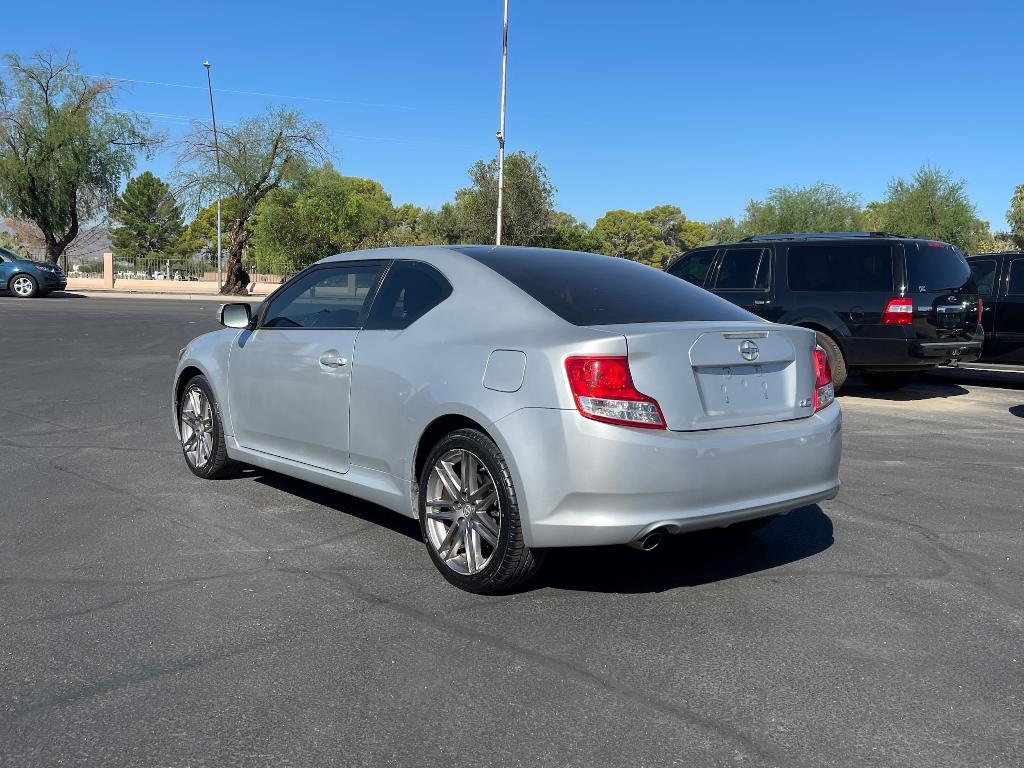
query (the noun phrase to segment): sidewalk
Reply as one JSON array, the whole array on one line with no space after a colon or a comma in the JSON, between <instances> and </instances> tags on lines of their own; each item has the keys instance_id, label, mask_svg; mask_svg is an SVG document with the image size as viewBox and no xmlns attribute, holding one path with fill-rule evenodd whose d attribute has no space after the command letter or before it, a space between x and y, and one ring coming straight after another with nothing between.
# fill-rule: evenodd
<instances>
[{"instance_id":1,"label":"sidewalk","mask_svg":"<svg viewBox=\"0 0 1024 768\"><path fill-rule=\"evenodd\" d=\"M204 301L214 303L246 302L252 304L261 302L265 297L261 295L228 296L207 292L198 292L194 293L178 291L179 292L152 290L127 290L90 288L86 289L78 289L70 287L59 293L95 298L114 298L137 299L172 300Z\"/></svg>"}]
</instances>

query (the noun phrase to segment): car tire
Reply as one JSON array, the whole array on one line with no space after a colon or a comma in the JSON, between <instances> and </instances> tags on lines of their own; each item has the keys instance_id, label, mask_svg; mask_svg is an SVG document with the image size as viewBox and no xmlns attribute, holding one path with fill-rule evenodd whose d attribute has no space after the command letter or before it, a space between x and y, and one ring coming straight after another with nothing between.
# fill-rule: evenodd
<instances>
[{"instance_id":1,"label":"car tire","mask_svg":"<svg viewBox=\"0 0 1024 768\"><path fill-rule=\"evenodd\" d=\"M769 524L780 516L777 514L772 514L767 516L745 520L729 525L726 530L731 533L741 535L745 535L753 533L761 529Z\"/></svg>"},{"instance_id":2,"label":"car tire","mask_svg":"<svg viewBox=\"0 0 1024 768\"><path fill-rule=\"evenodd\" d=\"M818 345L824 349L828 357L831 370L833 389L837 392L844 384L848 376L848 371L843 353L838 344L832 337L825 333L820 331L815 331Z\"/></svg>"},{"instance_id":3,"label":"car tire","mask_svg":"<svg viewBox=\"0 0 1024 768\"><path fill-rule=\"evenodd\" d=\"M218 479L236 476L241 468L239 464L228 457L221 413L206 376L196 375L183 386L178 408L179 440L187 466L192 473L204 479Z\"/></svg>"},{"instance_id":4,"label":"car tire","mask_svg":"<svg viewBox=\"0 0 1024 768\"><path fill-rule=\"evenodd\" d=\"M895 371L891 372L871 373L862 374L862 378L867 385L872 388L881 391L896 391L910 384L917 379L919 375L919 371Z\"/></svg>"},{"instance_id":5,"label":"car tire","mask_svg":"<svg viewBox=\"0 0 1024 768\"><path fill-rule=\"evenodd\" d=\"M8 289L16 298L31 298L36 297L39 293L39 289L37 281L30 275L21 273L13 276L10 280L8 285Z\"/></svg>"},{"instance_id":6,"label":"car tire","mask_svg":"<svg viewBox=\"0 0 1024 768\"><path fill-rule=\"evenodd\" d=\"M424 542L432 561L447 581L460 589L477 594L489 594L509 591L531 578L540 568L544 551L529 548L525 544L515 489L508 466L497 445L486 435L476 429L462 429L445 435L431 450L424 464L417 490L417 510Z\"/></svg>"}]
</instances>

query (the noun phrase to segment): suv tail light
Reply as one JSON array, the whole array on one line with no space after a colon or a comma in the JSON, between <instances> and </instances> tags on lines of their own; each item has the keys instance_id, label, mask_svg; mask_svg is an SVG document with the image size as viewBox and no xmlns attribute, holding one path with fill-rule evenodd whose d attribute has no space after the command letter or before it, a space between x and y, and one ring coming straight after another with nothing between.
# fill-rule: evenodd
<instances>
[{"instance_id":1,"label":"suv tail light","mask_svg":"<svg viewBox=\"0 0 1024 768\"><path fill-rule=\"evenodd\" d=\"M818 345L814 350L815 386L813 402L815 413L833 402L835 398L830 365L826 351Z\"/></svg>"},{"instance_id":2,"label":"suv tail light","mask_svg":"<svg viewBox=\"0 0 1024 768\"><path fill-rule=\"evenodd\" d=\"M571 390L578 410L586 418L614 424L657 429L665 429L665 420L657 401L637 390L632 382L627 356L574 356L566 359L565 366Z\"/></svg>"},{"instance_id":3,"label":"suv tail light","mask_svg":"<svg viewBox=\"0 0 1024 768\"><path fill-rule=\"evenodd\" d=\"M980 325L982 324L982 318L984 307L983 299L979 297L977 305L977 324Z\"/></svg>"},{"instance_id":4,"label":"suv tail light","mask_svg":"<svg viewBox=\"0 0 1024 768\"><path fill-rule=\"evenodd\" d=\"M913 325L913 298L894 298L889 300L882 314L881 321L883 325Z\"/></svg>"}]
</instances>

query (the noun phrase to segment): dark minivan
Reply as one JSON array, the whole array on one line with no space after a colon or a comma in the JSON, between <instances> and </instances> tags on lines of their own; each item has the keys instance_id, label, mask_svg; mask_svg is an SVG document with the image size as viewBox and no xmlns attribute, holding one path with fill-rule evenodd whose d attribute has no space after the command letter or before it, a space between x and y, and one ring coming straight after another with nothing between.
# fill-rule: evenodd
<instances>
[{"instance_id":1,"label":"dark minivan","mask_svg":"<svg viewBox=\"0 0 1024 768\"><path fill-rule=\"evenodd\" d=\"M983 254L968 257L984 306L982 320L985 336L982 360L1001 363L1024 364L1024 251Z\"/></svg>"},{"instance_id":2,"label":"dark minivan","mask_svg":"<svg viewBox=\"0 0 1024 768\"><path fill-rule=\"evenodd\" d=\"M981 355L983 335L979 320L983 308L973 276L962 251L947 243L878 232L843 232L752 236L738 243L703 247L686 252L666 269L669 273L700 286L768 320L814 329L831 362L833 381L838 389L849 375L861 376L868 385L889 391L910 383L921 371L939 365L976 360Z\"/></svg>"}]
</instances>

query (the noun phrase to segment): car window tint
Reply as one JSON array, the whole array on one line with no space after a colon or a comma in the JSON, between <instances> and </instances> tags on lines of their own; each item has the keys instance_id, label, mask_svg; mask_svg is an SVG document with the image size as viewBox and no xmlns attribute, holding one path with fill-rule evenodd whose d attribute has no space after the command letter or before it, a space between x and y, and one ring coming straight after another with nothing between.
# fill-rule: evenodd
<instances>
[{"instance_id":1,"label":"car window tint","mask_svg":"<svg viewBox=\"0 0 1024 768\"><path fill-rule=\"evenodd\" d=\"M420 262L396 261L389 271L373 303L365 328L369 330L378 329L401 329L407 327L440 303L452 293L451 285L434 267Z\"/></svg>"},{"instance_id":2,"label":"car window tint","mask_svg":"<svg viewBox=\"0 0 1024 768\"><path fill-rule=\"evenodd\" d=\"M947 244L936 241L920 242L908 242L905 246L908 276L908 290L912 292L935 292L963 288L971 279L971 271L963 254L958 250Z\"/></svg>"},{"instance_id":3,"label":"car window tint","mask_svg":"<svg viewBox=\"0 0 1024 768\"><path fill-rule=\"evenodd\" d=\"M892 249L889 244L817 244L791 246L788 251L787 275L790 288L795 291L836 291L892 293L894 289Z\"/></svg>"},{"instance_id":4,"label":"car window tint","mask_svg":"<svg viewBox=\"0 0 1024 768\"><path fill-rule=\"evenodd\" d=\"M1010 295L1024 295L1024 259L1013 259L1010 263L1010 268L1007 292Z\"/></svg>"},{"instance_id":5,"label":"car window tint","mask_svg":"<svg viewBox=\"0 0 1024 768\"><path fill-rule=\"evenodd\" d=\"M671 274L699 286L703 286L717 251L713 250L692 251L684 255L667 270Z\"/></svg>"},{"instance_id":6,"label":"car window tint","mask_svg":"<svg viewBox=\"0 0 1024 768\"><path fill-rule=\"evenodd\" d=\"M747 321L760 319L727 301L660 270L622 258L580 252L525 248L460 247L455 249L486 265L567 322L582 326L592 325L710 320Z\"/></svg>"},{"instance_id":7,"label":"car window tint","mask_svg":"<svg viewBox=\"0 0 1024 768\"><path fill-rule=\"evenodd\" d=\"M715 284L715 290L738 290L767 289L768 283L770 258L768 249L756 248L736 248L726 250L722 258Z\"/></svg>"},{"instance_id":8,"label":"car window tint","mask_svg":"<svg viewBox=\"0 0 1024 768\"><path fill-rule=\"evenodd\" d=\"M365 318L367 302L384 269L384 264L356 264L317 268L298 278L274 297L262 321L262 327L275 328L359 328Z\"/></svg>"},{"instance_id":9,"label":"car window tint","mask_svg":"<svg viewBox=\"0 0 1024 768\"><path fill-rule=\"evenodd\" d=\"M997 262L993 259L974 259L969 262L972 273L978 286L978 293L982 296L989 296L993 294L994 290L994 286L997 270Z\"/></svg>"}]
</instances>

